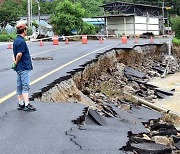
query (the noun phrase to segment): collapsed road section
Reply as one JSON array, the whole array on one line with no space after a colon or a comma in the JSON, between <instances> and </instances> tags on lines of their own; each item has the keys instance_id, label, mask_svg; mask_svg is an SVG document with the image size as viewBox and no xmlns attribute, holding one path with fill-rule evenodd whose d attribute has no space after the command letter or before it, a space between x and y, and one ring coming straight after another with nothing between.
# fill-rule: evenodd
<instances>
[{"instance_id":1,"label":"collapsed road section","mask_svg":"<svg viewBox=\"0 0 180 154\"><path fill-rule=\"evenodd\" d=\"M178 153L180 149L180 131L176 127L180 122L178 114L164 109L160 110L152 105L142 104L143 100L153 105L155 99L164 99L169 96L172 96L175 89L169 91L165 91L156 86L149 84L148 81L155 77L165 77L165 75L172 74L179 71L179 59L177 50L173 50L172 55L168 55L168 44L145 44L135 46L132 48L114 48L102 54L97 55L97 57L76 69L70 72L68 76L61 77L40 90L42 91L33 94L30 100L45 102L71 102L82 103L88 106L88 111L84 115L73 121L78 126L71 129L66 132L66 135L70 137L72 142L79 146L78 153L87 151L93 153L127 153L131 152L140 153Z\"/></svg>"}]
</instances>

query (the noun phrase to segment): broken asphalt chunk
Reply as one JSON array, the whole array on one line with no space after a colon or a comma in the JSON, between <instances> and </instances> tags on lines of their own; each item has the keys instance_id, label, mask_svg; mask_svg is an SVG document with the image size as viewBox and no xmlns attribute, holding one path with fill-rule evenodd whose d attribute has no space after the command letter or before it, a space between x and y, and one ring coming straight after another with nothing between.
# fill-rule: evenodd
<instances>
[{"instance_id":1,"label":"broken asphalt chunk","mask_svg":"<svg viewBox=\"0 0 180 154\"><path fill-rule=\"evenodd\" d=\"M163 74L165 70L166 69L160 66L153 66L152 68L158 72L159 74Z\"/></svg>"},{"instance_id":2,"label":"broken asphalt chunk","mask_svg":"<svg viewBox=\"0 0 180 154\"><path fill-rule=\"evenodd\" d=\"M134 68L129 67L125 67L124 72L125 76L131 76L139 78L144 78L146 75L146 73L144 73L134 69Z\"/></svg>"},{"instance_id":3,"label":"broken asphalt chunk","mask_svg":"<svg viewBox=\"0 0 180 154\"><path fill-rule=\"evenodd\" d=\"M89 110L89 114L93 120L97 123L102 126L106 125L105 118L98 113L97 111L90 109Z\"/></svg>"},{"instance_id":4,"label":"broken asphalt chunk","mask_svg":"<svg viewBox=\"0 0 180 154\"><path fill-rule=\"evenodd\" d=\"M145 154L171 154L172 150L171 151L170 147L165 146L165 145L153 143L141 143L135 144L133 143L129 146L131 146L130 148L134 151L138 152L136 153Z\"/></svg>"},{"instance_id":5,"label":"broken asphalt chunk","mask_svg":"<svg viewBox=\"0 0 180 154\"><path fill-rule=\"evenodd\" d=\"M167 97L168 96L173 96L173 91L167 91L159 89L155 89L155 93L158 97L163 99Z\"/></svg>"}]
</instances>

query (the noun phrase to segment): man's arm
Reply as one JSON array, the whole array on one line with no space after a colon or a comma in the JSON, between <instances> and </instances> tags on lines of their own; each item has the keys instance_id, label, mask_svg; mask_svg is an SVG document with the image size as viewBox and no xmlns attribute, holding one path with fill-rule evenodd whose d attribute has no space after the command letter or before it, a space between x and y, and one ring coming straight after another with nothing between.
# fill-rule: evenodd
<instances>
[{"instance_id":1,"label":"man's arm","mask_svg":"<svg viewBox=\"0 0 180 154\"><path fill-rule=\"evenodd\" d=\"M15 59L14 54L12 58L13 62L15 62Z\"/></svg>"},{"instance_id":2,"label":"man's arm","mask_svg":"<svg viewBox=\"0 0 180 154\"><path fill-rule=\"evenodd\" d=\"M22 56L22 53L17 53L15 62L16 66L20 60Z\"/></svg>"}]
</instances>

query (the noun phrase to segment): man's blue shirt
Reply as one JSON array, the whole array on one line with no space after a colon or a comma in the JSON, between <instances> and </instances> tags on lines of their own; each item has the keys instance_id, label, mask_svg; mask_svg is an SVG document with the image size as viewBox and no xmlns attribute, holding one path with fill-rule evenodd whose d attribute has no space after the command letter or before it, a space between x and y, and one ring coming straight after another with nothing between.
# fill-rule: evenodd
<instances>
[{"instance_id":1,"label":"man's blue shirt","mask_svg":"<svg viewBox=\"0 0 180 154\"><path fill-rule=\"evenodd\" d=\"M13 45L13 49L14 57L16 58L17 53L22 53L22 56L15 69L17 71L31 70L33 69L30 55L29 50L25 41L23 37L19 35L17 35L16 39L14 41Z\"/></svg>"}]
</instances>

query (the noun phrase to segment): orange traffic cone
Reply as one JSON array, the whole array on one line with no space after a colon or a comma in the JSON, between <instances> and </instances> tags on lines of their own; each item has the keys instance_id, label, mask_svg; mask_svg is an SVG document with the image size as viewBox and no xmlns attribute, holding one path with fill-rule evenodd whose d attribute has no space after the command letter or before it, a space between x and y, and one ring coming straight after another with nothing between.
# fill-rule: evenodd
<instances>
[{"instance_id":1,"label":"orange traffic cone","mask_svg":"<svg viewBox=\"0 0 180 154\"><path fill-rule=\"evenodd\" d=\"M87 35L82 35L82 44L87 44L88 42L88 40Z\"/></svg>"},{"instance_id":2,"label":"orange traffic cone","mask_svg":"<svg viewBox=\"0 0 180 154\"><path fill-rule=\"evenodd\" d=\"M66 38L66 40L65 44L69 44L68 38Z\"/></svg>"},{"instance_id":3,"label":"orange traffic cone","mask_svg":"<svg viewBox=\"0 0 180 154\"><path fill-rule=\"evenodd\" d=\"M42 43L42 39L40 42L40 46L44 46L43 41Z\"/></svg>"},{"instance_id":4,"label":"orange traffic cone","mask_svg":"<svg viewBox=\"0 0 180 154\"><path fill-rule=\"evenodd\" d=\"M102 37L100 37L100 44L103 44L104 43Z\"/></svg>"},{"instance_id":5,"label":"orange traffic cone","mask_svg":"<svg viewBox=\"0 0 180 154\"><path fill-rule=\"evenodd\" d=\"M138 43L138 40L136 36L135 39L134 43Z\"/></svg>"},{"instance_id":6,"label":"orange traffic cone","mask_svg":"<svg viewBox=\"0 0 180 154\"><path fill-rule=\"evenodd\" d=\"M122 44L127 44L127 36L123 35L125 36L122 36L121 40L122 42Z\"/></svg>"},{"instance_id":7,"label":"orange traffic cone","mask_svg":"<svg viewBox=\"0 0 180 154\"><path fill-rule=\"evenodd\" d=\"M13 49L11 41L8 45L7 49Z\"/></svg>"},{"instance_id":8,"label":"orange traffic cone","mask_svg":"<svg viewBox=\"0 0 180 154\"><path fill-rule=\"evenodd\" d=\"M150 43L154 43L152 36L151 35Z\"/></svg>"}]
</instances>

